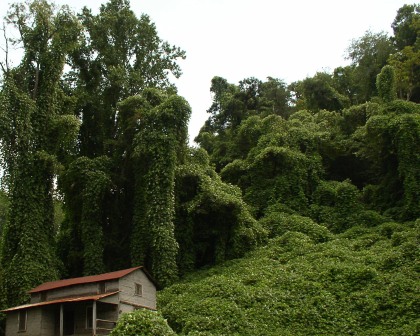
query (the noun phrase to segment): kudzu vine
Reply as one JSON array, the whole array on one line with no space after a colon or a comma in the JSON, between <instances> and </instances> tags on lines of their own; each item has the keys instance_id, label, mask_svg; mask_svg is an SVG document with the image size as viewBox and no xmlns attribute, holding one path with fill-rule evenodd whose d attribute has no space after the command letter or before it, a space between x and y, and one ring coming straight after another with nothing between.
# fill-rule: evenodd
<instances>
[{"instance_id":1,"label":"kudzu vine","mask_svg":"<svg viewBox=\"0 0 420 336\"><path fill-rule=\"evenodd\" d=\"M12 4L9 22L15 26L21 34L17 42L24 46L24 56L19 66L5 71L0 104L0 131L2 163L5 169L5 181L10 200L10 216L3 232L3 244L1 256L2 277L1 286L5 306L11 306L23 303L28 299L27 291L40 283L58 278L58 262L55 253L53 206L54 179L59 163L57 159L58 151L62 152L74 144L74 138L79 124L73 116L64 116L63 100L57 98L63 95L60 83L66 56L75 46L79 30L76 18L65 7L55 11L52 5L43 0L39 0L26 4ZM59 127L55 127L54 135L50 133L54 125Z\"/></svg>"},{"instance_id":2,"label":"kudzu vine","mask_svg":"<svg viewBox=\"0 0 420 336\"><path fill-rule=\"evenodd\" d=\"M177 255L179 247L175 237L174 217L175 211L174 185L175 181L175 168L182 158L187 142L187 125L191 111L187 102L182 98L176 95L167 95L156 90L146 90L144 96L149 106L143 109L140 118L140 128L136 140L135 150L137 170L136 180L140 189L136 192L132 245L132 258L134 262L143 261L148 257L152 273L163 287L171 283L178 277Z\"/></svg>"}]
</instances>

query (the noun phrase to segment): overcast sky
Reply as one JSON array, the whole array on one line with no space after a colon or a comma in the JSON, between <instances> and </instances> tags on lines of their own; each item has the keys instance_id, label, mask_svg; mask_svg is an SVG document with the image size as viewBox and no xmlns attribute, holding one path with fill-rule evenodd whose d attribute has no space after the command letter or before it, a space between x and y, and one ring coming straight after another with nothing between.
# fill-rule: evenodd
<instances>
[{"instance_id":1,"label":"overcast sky","mask_svg":"<svg viewBox=\"0 0 420 336\"><path fill-rule=\"evenodd\" d=\"M188 58L180 63L184 73L176 83L180 95L184 96L191 105L193 112L189 128L190 136L193 139L208 116L206 112L212 102L209 90L211 78L216 75L226 78L229 82L236 83L240 80L249 77L256 77L262 80L269 76L282 79L287 83L314 75L317 71L332 70L338 66L346 64L345 51L352 39L361 37L368 29L374 32L385 31L392 34L391 24L395 17L397 10L406 3L411 4L413 1L387 0L240 0L131 0L131 7L138 16L142 13L148 14L156 25L161 38L185 50ZM77 12L84 4L96 11L104 0L56 0L56 4L67 4ZM8 4L15 1L0 0L0 16L4 17L8 8Z\"/></svg>"}]
</instances>

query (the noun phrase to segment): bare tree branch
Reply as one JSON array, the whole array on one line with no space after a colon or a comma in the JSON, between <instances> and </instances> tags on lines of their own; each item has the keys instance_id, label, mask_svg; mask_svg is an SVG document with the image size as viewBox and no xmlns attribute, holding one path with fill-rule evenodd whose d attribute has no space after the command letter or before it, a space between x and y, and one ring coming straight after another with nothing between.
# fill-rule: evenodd
<instances>
[{"instance_id":1,"label":"bare tree branch","mask_svg":"<svg viewBox=\"0 0 420 336\"><path fill-rule=\"evenodd\" d=\"M9 67L9 49L8 40L6 32L6 27L4 21L3 23L3 27L2 29L5 43L4 48L2 45L0 48L4 53L5 55L5 62L0 62L0 66L3 74L6 75L8 74L10 68Z\"/></svg>"},{"instance_id":2,"label":"bare tree branch","mask_svg":"<svg viewBox=\"0 0 420 336\"><path fill-rule=\"evenodd\" d=\"M6 32L6 27L4 21L3 23L3 33L5 44L5 63L7 72L9 72L9 63L8 59L9 55L9 49L8 40Z\"/></svg>"}]
</instances>

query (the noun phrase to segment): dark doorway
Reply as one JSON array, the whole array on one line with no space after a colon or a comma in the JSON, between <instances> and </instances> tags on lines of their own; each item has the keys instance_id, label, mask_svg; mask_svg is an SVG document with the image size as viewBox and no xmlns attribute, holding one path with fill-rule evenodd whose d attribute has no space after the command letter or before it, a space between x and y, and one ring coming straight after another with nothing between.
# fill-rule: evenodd
<instances>
[{"instance_id":1,"label":"dark doorway","mask_svg":"<svg viewBox=\"0 0 420 336\"><path fill-rule=\"evenodd\" d=\"M74 335L75 327L75 322L74 311L70 310L64 310L64 314L63 318L64 320L63 327L64 335Z\"/></svg>"}]
</instances>

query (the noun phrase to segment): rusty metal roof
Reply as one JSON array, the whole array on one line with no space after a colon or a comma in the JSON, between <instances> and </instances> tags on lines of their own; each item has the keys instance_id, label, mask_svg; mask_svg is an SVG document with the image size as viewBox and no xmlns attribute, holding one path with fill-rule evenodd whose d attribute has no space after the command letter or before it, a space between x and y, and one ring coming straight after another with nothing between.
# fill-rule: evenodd
<instances>
[{"instance_id":1,"label":"rusty metal roof","mask_svg":"<svg viewBox=\"0 0 420 336\"><path fill-rule=\"evenodd\" d=\"M55 300L39 302L40 303L27 304L3 310L0 312L8 312L37 307L55 304L74 302L89 301L97 301L106 297L108 297L116 294L120 291L117 291L113 292L101 294L79 297L64 298Z\"/></svg>"},{"instance_id":2,"label":"rusty metal roof","mask_svg":"<svg viewBox=\"0 0 420 336\"><path fill-rule=\"evenodd\" d=\"M34 293L70 286L90 283L104 281L113 280L121 278L127 275L136 270L144 268L141 266L137 266L139 267L135 267L123 270L108 273L97 275L81 277L61 280L49 282L44 283L36 287L29 291L29 293ZM143 270L148 277L149 275Z\"/></svg>"}]
</instances>

